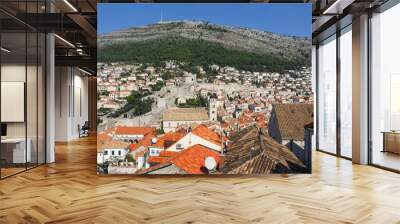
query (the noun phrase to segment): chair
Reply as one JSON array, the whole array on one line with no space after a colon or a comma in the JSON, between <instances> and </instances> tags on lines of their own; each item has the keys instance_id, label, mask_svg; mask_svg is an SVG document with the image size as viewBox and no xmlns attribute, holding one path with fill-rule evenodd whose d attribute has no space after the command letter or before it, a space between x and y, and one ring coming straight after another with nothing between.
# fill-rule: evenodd
<instances>
[{"instance_id":1,"label":"chair","mask_svg":"<svg viewBox=\"0 0 400 224\"><path fill-rule=\"evenodd\" d=\"M89 135L89 131L90 127L89 121L85 121L85 122L82 127L81 126L80 128L78 124L79 133L79 138L83 137L87 137Z\"/></svg>"}]
</instances>

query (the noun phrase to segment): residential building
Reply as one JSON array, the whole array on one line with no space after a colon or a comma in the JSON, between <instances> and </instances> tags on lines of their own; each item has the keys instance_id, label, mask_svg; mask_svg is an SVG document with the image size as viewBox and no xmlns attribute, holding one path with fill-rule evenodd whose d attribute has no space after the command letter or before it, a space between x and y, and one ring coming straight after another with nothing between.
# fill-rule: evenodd
<instances>
[{"instance_id":1,"label":"residential building","mask_svg":"<svg viewBox=\"0 0 400 224\"><path fill-rule=\"evenodd\" d=\"M164 150L171 151L181 151L191 146L196 145L201 145L209 148L218 152L222 152L223 148L223 144L227 139L219 133L215 133L217 132L211 130L204 125L199 125L192 130L189 129L187 134L176 142Z\"/></svg>"},{"instance_id":2,"label":"residential building","mask_svg":"<svg viewBox=\"0 0 400 224\"><path fill-rule=\"evenodd\" d=\"M112 140L105 143L101 146L101 150L99 151L97 156L98 160L99 161L96 162L101 164L108 161L115 161L124 160L127 153L129 152L128 147L129 143L122 141Z\"/></svg>"}]
</instances>

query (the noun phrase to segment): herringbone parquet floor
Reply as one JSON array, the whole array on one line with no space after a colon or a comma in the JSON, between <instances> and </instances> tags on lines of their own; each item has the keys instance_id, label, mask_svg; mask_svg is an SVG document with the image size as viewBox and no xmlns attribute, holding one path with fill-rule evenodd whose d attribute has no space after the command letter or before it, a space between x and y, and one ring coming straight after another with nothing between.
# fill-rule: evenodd
<instances>
[{"instance_id":1,"label":"herringbone parquet floor","mask_svg":"<svg viewBox=\"0 0 400 224\"><path fill-rule=\"evenodd\" d=\"M57 145L57 163L40 167L7 179L0 181L0 223L167 223L374 223L400 223L400 175L367 166L352 165L351 162L318 152L314 153L313 175L272 175L264 177L150 177L114 176L100 177L96 175L96 139L92 137L80 141Z\"/></svg>"}]
</instances>

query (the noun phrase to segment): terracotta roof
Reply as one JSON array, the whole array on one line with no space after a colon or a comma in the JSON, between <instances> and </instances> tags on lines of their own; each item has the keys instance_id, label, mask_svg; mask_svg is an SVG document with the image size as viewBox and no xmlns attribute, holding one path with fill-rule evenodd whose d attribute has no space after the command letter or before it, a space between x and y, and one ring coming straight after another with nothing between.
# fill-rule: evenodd
<instances>
[{"instance_id":1,"label":"terracotta roof","mask_svg":"<svg viewBox=\"0 0 400 224\"><path fill-rule=\"evenodd\" d=\"M97 141L100 142L104 143L105 142L112 139L111 138L111 137L108 132L101 132L97 134Z\"/></svg>"},{"instance_id":2,"label":"terracotta roof","mask_svg":"<svg viewBox=\"0 0 400 224\"><path fill-rule=\"evenodd\" d=\"M202 108L173 108L166 110L163 114L163 120L166 121L205 121L209 120L208 116L207 111L206 109L201 107Z\"/></svg>"},{"instance_id":3,"label":"terracotta roof","mask_svg":"<svg viewBox=\"0 0 400 224\"><path fill-rule=\"evenodd\" d=\"M115 129L115 135L146 135L155 131L155 129L150 127L136 127L120 126L116 126Z\"/></svg>"},{"instance_id":4,"label":"terracotta roof","mask_svg":"<svg viewBox=\"0 0 400 224\"><path fill-rule=\"evenodd\" d=\"M150 156L148 160L149 163L165 163L170 161L172 157L173 157L179 154L181 152L171 151L161 151L159 155L160 156Z\"/></svg>"},{"instance_id":5,"label":"terracotta roof","mask_svg":"<svg viewBox=\"0 0 400 224\"><path fill-rule=\"evenodd\" d=\"M176 142L178 141L186 135L186 133L180 132L170 132L166 133L163 137L164 137L164 141Z\"/></svg>"},{"instance_id":6,"label":"terracotta roof","mask_svg":"<svg viewBox=\"0 0 400 224\"><path fill-rule=\"evenodd\" d=\"M158 148L164 148L164 142L165 144L164 137L163 135L162 137L160 137L156 138L156 143L154 144L151 145Z\"/></svg>"},{"instance_id":7,"label":"terracotta roof","mask_svg":"<svg viewBox=\"0 0 400 224\"><path fill-rule=\"evenodd\" d=\"M255 126L251 126L238 132L231 137L232 144L228 148L228 150L224 157L224 162L221 167L220 172L227 174L269 174L278 164L282 164L286 168L290 169L289 163L302 167L305 165L285 146L280 144L266 134L266 131Z\"/></svg>"},{"instance_id":8,"label":"terracotta roof","mask_svg":"<svg viewBox=\"0 0 400 224\"><path fill-rule=\"evenodd\" d=\"M143 139L142 139L137 143L132 143L129 148L131 150L129 151L134 151L140 147L142 146L147 147L152 145L152 141L151 143L152 138L154 138L154 135L150 134L146 134L148 135L145 135Z\"/></svg>"},{"instance_id":9,"label":"terracotta roof","mask_svg":"<svg viewBox=\"0 0 400 224\"><path fill-rule=\"evenodd\" d=\"M159 148L166 148L170 146L172 144L178 141L186 135L186 133L178 132L168 132L168 133L162 136L159 137L151 136L156 139L156 143L155 144L151 144L152 143L150 140L150 144L148 145L149 147L150 145Z\"/></svg>"},{"instance_id":10,"label":"terracotta roof","mask_svg":"<svg viewBox=\"0 0 400 224\"><path fill-rule=\"evenodd\" d=\"M178 167L186 172L186 173L191 174L202 174L206 173L206 171L204 167L204 162L206 157L213 157L216 161L218 165L221 161L222 161L219 153L201 145L196 145L192 146L182 151L171 159L170 162L174 164Z\"/></svg>"},{"instance_id":11,"label":"terracotta roof","mask_svg":"<svg viewBox=\"0 0 400 224\"><path fill-rule=\"evenodd\" d=\"M137 149L139 144L137 143L131 143L129 146L129 150L132 151L136 150Z\"/></svg>"},{"instance_id":12,"label":"terracotta roof","mask_svg":"<svg viewBox=\"0 0 400 224\"><path fill-rule=\"evenodd\" d=\"M104 142L104 144L100 147L104 150L105 149L120 149L127 148L129 144L128 142L113 140L108 141Z\"/></svg>"},{"instance_id":13,"label":"terracotta roof","mask_svg":"<svg viewBox=\"0 0 400 224\"><path fill-rule=\"evenodd\" d=\"M278 127L283 140L304 140L304 126L308 123L313 120L313 104L298 104L274 104L273 107L272 114L275 114L277 121Z\"/></svg>"},{"instance_id":14,"label":"terracotta roof","mask_svg":"<svg viewBox=\"0 0 400 224\"><path fill-rule=\"evenodd\" d=\"M204 125L198 125L194 130L193 128L192 134L194 134L198 136L203 138L204 139L212 142L219 145L222 144L221 140L221 136L215 132L211 130ZM224 138L222 139L226 140L226 138Z\"/></svg>"},{"instance_id":15,"label":"terracotta roof","mask_svg":"<svg viewBox=\"0 0 400 224\"><path fill-rule=\"evenodd\" d=\"M151 156L148 158L148 162L151 163L158 163L156 164L165 163L167 162L171 159L168 157L152 156Z\"/></svg>"},{"instance_id":16,"label":"terracotta roof","mask_svg":"<svg viewBox=\"0 0 400 224\"><path fill-rule=\"evenodd\" d=\"M178 154L179 154L179 152L173 151L161 151L159 155L159 156L164 157L172 157Z\"/></svg>"},{"instance_id":17,"label":"terracotta roof","mask_svg":"<svg viewBox=\"0 0 400 224\"><path fill-rule=\"evenodd\" d=\"M112 140L112 138L109 134L108 132L100 132L99 134L98 132L97 139L97 150L98 152L102 152L103 150L103 145L107 142Z\"/></svg>"}]
</instances>

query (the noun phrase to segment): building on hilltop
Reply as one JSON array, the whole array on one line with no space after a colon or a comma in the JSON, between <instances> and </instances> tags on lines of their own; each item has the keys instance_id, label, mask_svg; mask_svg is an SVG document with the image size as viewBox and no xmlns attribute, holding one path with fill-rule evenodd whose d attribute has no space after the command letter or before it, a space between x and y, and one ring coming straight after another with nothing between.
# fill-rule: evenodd
<instances>
[{"instance_id":1,"label":"building on hilltop","mask_svg":"<svg viewBox=\"0 0 400 224\"><path fill-rule=\"evenodd\" d=\"M208 101L208 115L210 120L213 121L217 121L217 117L218 113L217 112L218 108L217 103L217 99L212 97L210 97Z\"/></svg>"}]
</instances>

